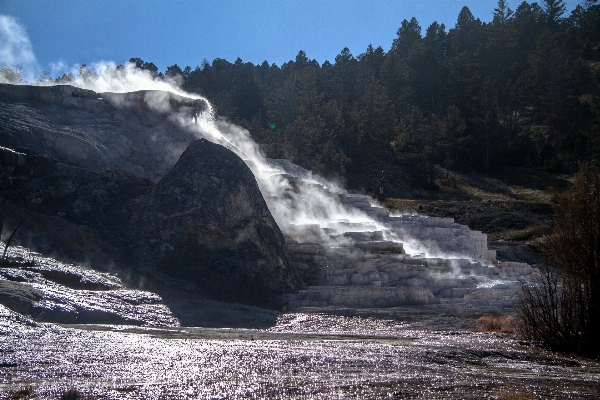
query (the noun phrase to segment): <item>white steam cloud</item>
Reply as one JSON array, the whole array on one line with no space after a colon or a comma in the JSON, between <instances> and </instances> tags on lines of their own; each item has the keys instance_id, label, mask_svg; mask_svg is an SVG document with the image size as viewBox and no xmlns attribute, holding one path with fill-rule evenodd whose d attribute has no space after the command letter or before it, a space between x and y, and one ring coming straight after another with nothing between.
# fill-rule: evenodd
<instances>
[{"instance_id":1,"label":"white steam cloud","mask_svg":"<svg viewBox=\"0 0 600 400\"><path fill-rule=\"evenodd\" d=\"M118 67L113 62L100 62L81 69L73 69L73 80L68 84L100 93L110 92L123 93L145 90L150 91L143 96L148 107L160 112L173 112L171 119L175 120L183 127L195 133L197 137L202 137L231 149L243 159L252 170L270 210L283 233L301 242L316 240L326 245L333 246L352 243L352 238L344 237L344 233L371 230L381 230L386 232L385 239L399 242L400 239L378 221L357 208L345 206L340 200L340 196L347 195L346 191L296 166L303 176L301 182L295 182L284 166L271 163L264 158L258 146L252 139L248 131L214 115L210 102L201 96L188 93L180 89L176 79L158 78L152 75L149 71L138 69L131 63ZM206 110L194 118L188 113L178 113L174 110L170 110L170 93L191 99L203 101L206 105ZM332 236L337 237L332 242Z\"/></svg>"},{"instance_id":2,"label":"white steam cloud","mask_svg":"<svg viewBox=\"0 0 600 400\"><path fill-rule=\"evenodd\" d=\"M378 231L383 233L379 240L401 243L408 254L417 254L428 257L456 257L461 255L443 254L434 241L422 242L399 229L390 229L385 223L358 208L344 204L341 200L349 195L345 190L299 167L284 161L274 162L265 159L248 131L214 115L210 102L201 96L183 91L178 85L179 80L154 77L149 71L139 69L132 63L117 67L113 62L98 62L86 67L73 67L71 85L99 93L126 93L138 91L149 91L143 95L145 103L152 109L159 112L171 112L171 119L200 138L204 138L227 147L241 157L252 170L272 214L283 233L297 242L317 242L329 248L352 247L357 233L369 234ZM171 110L170 93L189 99L202 101L206 106L202 113L191 116L189 111ZM43 85L54 84L51 80L37 83ZM109 98L114 102L119 98ZM170 158L174 154L164 154Z\"/></svg>"},{"instance_id":3,"label":"white steam cloud","mask_svg":"<svg viewBox=\"0 0 600 400\"><path fill-rule=\"evenodd\" d=\"M80 67L76 71L72 71L75 77L72 85L91 90L101 93L105 92L124 93L142 90L153 90L170 92L192 98L202 98L199 96L191 95L180 90L177 84L177 80L167 78L159 79L155 79L149 71L145 70L137 69L134 64L128 63L124 66L117 68L115 62L105 61L89 64L87 68L89 72L81 73Z\"/></svg>"},{"instance_id":4,"label":"white steam cloud","mask_svg":"<svg viewBox=\"0 0 600 400\"><path fill-rule=\"evenodd\" d=\"M39 68L30 39L24 27L13 17L5 15L0 15L0 64L11 69L20 71L20 78L26 80L33 80L39 73ZM15 77L6 74L7 70L5 67L0 70L0 83L19 83L14 81Z\"/></svg>"},{"instance_id":5,"label":"white steam cloud","mask_svg":"<svg viewBox=\"0 0 600 400\"><path fill-rule=\"evenodd\" d=\"M285 177L285 171L270 164L264 158L246 130L214 117L209 101L200 96L181 91L178 79L160 78L153 77L149 71L139 69L130 63L120 67L112 62L102 61L83 67L76 65L71 68L72 81L67 83L80 88L92 90L98 93L112 92L123 93L145 90L155 91L145 94L145 101L152 109L162 112L169 111L168 92L196 100L204 100L208 108L203 114L198 116L192 125L189 115L180 115L176 118L187 128L196 131L197 135L230 148L243 158L254 172L262 192L276 220L283 231L287 233L303 234L303 227L318 225L328 226L326 221L343 221L353 224L368 224L373 227L375 222L365 214L355 209L345 207L325 191L317 189L325 186L314 177L315 187L308 186L292 187ZM32 71L38 69L30 40L24 28L15 18L8 16L0 16L0 41L1 61L10 66L19 66L28 73L18 82L0 78L0 82L15 83L22 83L27 80L32 81ZM59 61L50 65L54 73L65 70L66 64ZM329 191L335 194L344 191L329 184ZM55 83L49 80L37 84L50 85ZM309 181L314 178L308 176Z\"/></svg>"},{"instance_id":6,"label":"white steam cloud","mask_svg":"<svg viewBox=\"0 0 600 400\"><path fill-rule=\"evenodd\" d=\"M248 131L215 116L210 102L201 96L187 93L180 88L180 80L153 76L149 71L139 69L130 63L118 67L112 62L98 62L85 67L74 66L71 71L70 85L100 93L125 93L139 91L153 91L144 94L144 100L149 107L160 112L172 112L171 119L177 121L182 127L195 133L197 137L202 137L231 149L243 159L252 170L272 214L283 233L299 242L318 242L333 249L342 246L351 247L357 234L380 234L378 240L403 244L409 254L421 254L427 257L455 257L460 255L443 254L434 241L422 242L413 238L399 229L390 229L385 221L373 216L375 208L371 209L368 200L353 198L363 203L363 210L346 204L349 196L346 191L303 169L283 161L275 162L265 159L256 143L252 140ZM5 64L19 64L30 69L37 66L30 41L23 27L12 17L0 16L0 53ZM170 110L170 93L190 99L202 101L207 107L198 115L199 109L191 111ZM42 85L53 85L52 79L36 83ZM57 62L52 69L64 68L64 63Z\"/></svg>"}]
</instances>

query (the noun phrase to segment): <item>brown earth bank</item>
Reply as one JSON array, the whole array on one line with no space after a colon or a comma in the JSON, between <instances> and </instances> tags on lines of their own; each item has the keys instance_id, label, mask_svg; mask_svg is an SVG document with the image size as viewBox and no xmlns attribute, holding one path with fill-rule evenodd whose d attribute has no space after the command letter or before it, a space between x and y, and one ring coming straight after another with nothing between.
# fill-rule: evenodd
<instances>
[{"instance_id":1,"label":"brown earth bank","mask_svg":"<svg viewBox=\"0 0 600 400\"><path fill-rule=\"evenodd\" d=\"M420 188L414 181L406 181L409 187L416 188L406 196L379 198L393 213L417 213L425 216L452 218L458 223L487 234L490 248L498 251L498 258L502 261L517 261L538 265L544 262L542 251L544 237L552 232L553 220L553 206L556 196L571 186L572 175L563 175L551 174L541 169L514 168L501 170L493 175L484 175L457 173L435 166L430 188L423 184ZM398 192L400 185L396 181L395 188L387 192ZM414 173L407 176L415 177Z\"/></svg>"}]
</instances>

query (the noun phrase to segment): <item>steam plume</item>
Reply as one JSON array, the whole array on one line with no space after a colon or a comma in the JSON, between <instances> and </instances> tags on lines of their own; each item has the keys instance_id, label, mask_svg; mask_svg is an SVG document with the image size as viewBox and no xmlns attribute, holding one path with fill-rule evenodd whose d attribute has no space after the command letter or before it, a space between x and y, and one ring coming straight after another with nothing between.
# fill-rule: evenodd
<instances>
[{"instance_id":1,"label":"steam plume","mask_svg":"<svg viewBox=\"0 0 600 400\"><path fill-rule=\"evenodd\" d=\"M4 68L0 68L0 83L18 83L19 78L27 80L31 80L39 73L39 67L28 35L24 27L13 17L4 15L0 15L0 63ZM6 67L19 70L21 76L17 77L7 74L8 70Z\"/></svg>"},{"instance_id":2,"label":"steam plume","mask_svg":"<svg viewBox=\"0 0 600 400\"><path fill-rule=\"evenodd\" d=\"M284 233L298 241L317 241L331 247L352 243L352 237L344 234L351 232L382 231L384 240L403 243L408 253L418 253L427 256L444 256L434 243L421 243L398 230L389 229L385 224L355 207L348 207L340 200L347 196L346 191L303 169L293 166L301 176L300 182L294 180L284 162L275 162L264 159L257 144L253 142L248 131L216 116L209 101L199 95L187 93L180 88L180 79L156 78L148 71L139 69L132 63L118 68L114 62L98 62L86 67L73 66L73 86L101 93L109 92L122 93L145 90L152 91L146 94L144 100L150 108L163 112L172 112L172 116L182 127L195 133L198 138L202 137L223 145L237 153L253 171L263 195L276 221ZM31 71L38 67L29 39L23 27L12 17L0 16L0 53L5 63L19 63ZM170 110L169 93L188 98L206 102L206 110L193 118L188 114ZM37 83L52 84L51 80ZM26 76L31 81L31 73Z\"/></svg>"}]
</instances>

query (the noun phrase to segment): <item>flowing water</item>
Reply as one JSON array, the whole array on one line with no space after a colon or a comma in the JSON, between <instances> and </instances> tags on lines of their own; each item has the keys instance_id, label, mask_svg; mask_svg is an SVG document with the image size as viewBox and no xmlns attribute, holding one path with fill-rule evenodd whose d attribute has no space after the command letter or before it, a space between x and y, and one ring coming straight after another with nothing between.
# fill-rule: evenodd
<instances>
[{"instance_id":1,"label":"flowing water","mask_svg":"<svg viewBox=\"0 0 600 400\"><path fill-rule=\"evenodd\" d=\"M520 343L509 335L463 331L437 331L413 329L410 324L389 320L316 314L282 314L274 327L267 329L162 328L109 325L61 326L32 323L3 308L0 329L0 388L8 395L28 386L38 398L56 398L73 387L83 395L109 399L208 398L468 398L540 398L599 398L600 362L558 355Z\"/></svg>"}]
</instances>

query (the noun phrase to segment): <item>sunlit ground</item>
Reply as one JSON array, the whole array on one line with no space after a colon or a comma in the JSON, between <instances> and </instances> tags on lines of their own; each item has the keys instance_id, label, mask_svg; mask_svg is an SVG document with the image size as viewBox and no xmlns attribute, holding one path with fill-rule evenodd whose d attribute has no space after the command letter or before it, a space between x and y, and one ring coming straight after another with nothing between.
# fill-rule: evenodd
<instances>
[{"instance_id":1,"label":"sunlit ground","mask_svg":"<svg viewBox=\"0 0 600 400\"><path fill-rule=\"evenodd\" d=\"M72 387L84 395L100 398L177 398L454 398L571 398L599 398L600 363L551 353L521 343L511 336L463 331L427 331L410 329L409 325L386 320L303 314L284 314L274 328L266 330L183 328L153 328L126 326L59 327L54 325L30 326L5 313L0 328L0 387L5 394L29 387L38 398L56 398Z\"/></svg>"}]
</instances>

